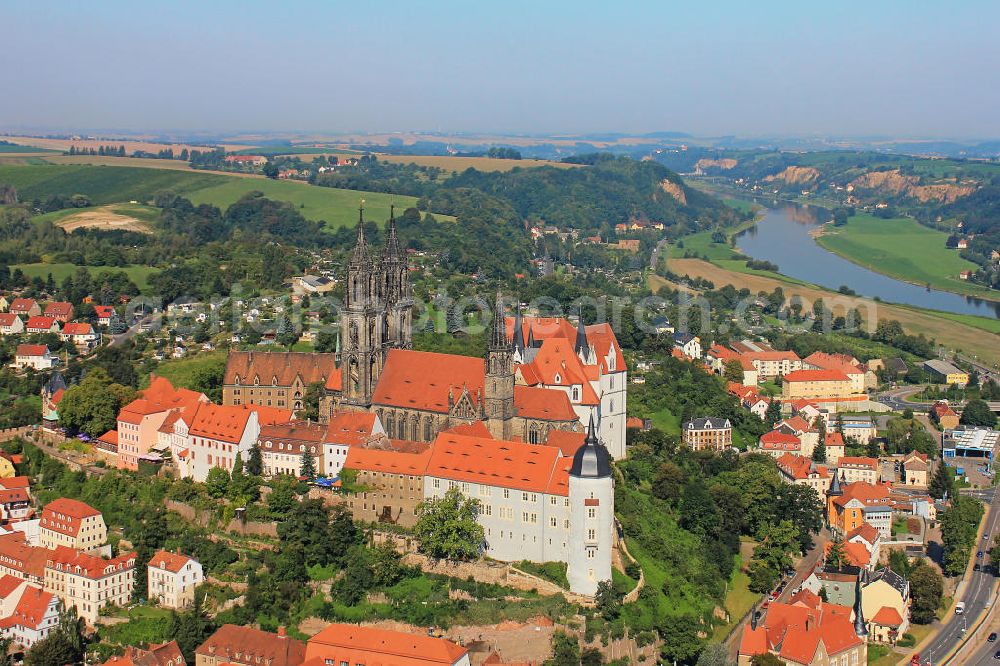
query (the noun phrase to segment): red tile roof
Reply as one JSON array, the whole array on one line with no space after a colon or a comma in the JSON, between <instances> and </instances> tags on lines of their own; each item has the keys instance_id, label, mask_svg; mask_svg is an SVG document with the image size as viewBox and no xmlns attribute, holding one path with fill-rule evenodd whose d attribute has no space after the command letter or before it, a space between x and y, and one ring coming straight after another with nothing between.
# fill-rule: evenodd
<instances>
[{"instance_id":1,"label":"red tile roof","mask_svg":"<svg viewBox=\"0 0 1000 666\"><path fill-rule=\"evenodd\" d=\"M310 639L306 647L305 657L309 664L381 664L399 666L431 666L435 664L452 665L468 654L468 650L446 639L387 630L374 627L343 624L331 624Z\"/></svg>"},{"instance_id":2,"label":"red tile roof","mask_svg":"<svg viewBox=\"0 0 1000 666\"><path fill-rule=\"evenodd\" d=\"M788 604L777 602L770 605L761 625L755 630L745 627L739 654L749 656L775 649L783 660L801 664L811 664L821 641L830 656L835 656L847 650L862 645L862 640L855 634L851 620L851 608L823 603L814 608L804 603Z\"/></svg>"},{"instance_id":3,"label":"red tile roof","mask_svg":"<svg viewBox=\"0 0 1000 666\"><path fill-rule=\"evenodd\" d=\"M98 305L93 307L98 318L110 318L114 312L113 306Z\"/></svg>"},{"instance_id":4,"label":"red tile roof","mask_svg":"<svg viewBox=\"0 0 1000 666\"><path fill-rule=\"evenodd\" d=\"M13 476L15 477L0 478L0 488L9 489L13 489L17 488L26 489L30 488L30 478L27 476Z\"/></svg>"},{"instance_id":5,"label":"red tile roof","mask_svg":"<svg viewBox=\"0 0 1000 666\"><path fill-rule=\"evenodd\" d=\"M774 430L761 436L759 442L762 449L769 450L775 450L796 451L801 449L801 441L797 436Z\"/></svg>"},{"instance_id":6,"label":"red tile roof","mask_svg":"<svg viewBox=\"0 0 1000 666\"><path fill-rule=\"evenodd\" d=\"M548 434L545 445L558 447L564 456L572 458L580 447L584 444L586 433L561 430L552 430Z\"/></svg>"},{"instance_id":7,"label":"red tile roof","mask_svg":"<svg viewBox=\"0 0 1000 666\"><path fill-rule=\"evenodd\" d=\"M16 349L16 356L44 356L48 351L47 345L25 344L19 344Z\"/></svg>"},{"instance_id":8,"label":"red tile roof","mask_svg":"<svg viewBox=\"0 0 1000 666\"><path fill-rule=\"evenodd\" d=\"M102 515L99 511L80 501L67 498L57 498L45 506L41 514L40 524L42 528L70 536L76 537L81 529L83 519Z\"/></svg>"},{"instance_id":9,"label":"red tile roof","mask_svg":"<svg viewBox=\"0 0 1000 666\"><path fill-rule=\"evenodd\" d=\"M56 324L56 319L52 317L39 315L28 318L26 325L26 330L31 331L33 330L48 331Z\"/></svg>"},{"instance_id":10,"label":"red tile roof","mask_svg":"<svg viewBox=\"0 0 1000 666\"><path fill-rule=\"evenodd\" d=\"M874 471L878 471L879 463L878 459L874 458L854 456L843 456L838 459L837 466L839 467L866 468Z\"/></svg>"},{"instance_id":11,"label":"red tile roof","mask_svg":"<svg viewBox=\"0 0 1000 666\"><path fill-rule=\"evenodd\" d=\"M175 639L169 642L155 645L150 645L148 649L143 649L130 646L126 647L124 655L112 657L101 666L183 666L185 660Z\"/></svg>"},{"instance_id":12,"label":"red tile roof","mask_svg":"<svg viewBox=\"0 0 1000 666\"><path fill-rule=\"evenodd\" d=\"M47 611L54 600L54 595L35 586L29 585L24 590L12 615L5 619L18 625L35 630L39 630Z\"/></svg>"},{"instance_id":13,"label":"red tile roof","mask_svg":"<svg viewBox=\"0 0 1000 666\"><path fill-rule=\"evenodd\" d=\"M318 382L326 383L328 379L340 374L336 368L336 355L332 353L277 352L231 351L228 358L223 380L225 384L253 385L256 377L264 385L272 385L273 379L277 379L277 385L290 386L298 376L305 385Z\"/></svg>"},{"instance_id":14,"label":"red tile roof","mask_svg":"<svg viewBox=\"0 0 1000 666\"><path fill-rule=\"evenodd\" d=\"M90 323L80 322L67 322L62 329L62 335L87 335L95 333Z\"/></svg>"},{"instance_id":15,"label":"red tile roof","mask_svg":"<svg viewBox=\"0 0 1000 666\"><path fill-rule=\"evenodd\" d=\"M53 551L44 548L29 546L25 541L24 533L15 532L10 534L0 535L0 564L33 578L43 579L46 560Z\"/></svg>"},{"instance_id":16,"label":"red tile roof","mask_svg":"<svg viewBox=\"0 0 1000 666\"><path fill-rule=\"evenodd\" d=\"M811 370L797 370L784 375L783 381L795 383L796 382L846 381L850 381L843 372L819 369L820 370L813 369Z\"/></svg>"},{"instance_id":17,"label":"red tile roof","mask_svg":"<svg viewBox=\"0 0 1000 666\"><path fill-rule=\"evenodd\" d=\"M550 492L555 483L561 486L558 476L568 472L568 467L563 471L557 463L561 456L560 449L553 447L458 435L443 432L434 440L426 475L452 480L541 493ZM566 490L558 487L555 494L565 494L569 490L567 485Z\"/></svg>"},{"instance_id":18,"label":"red tile roof","mask_svg":"<svg viewBox=\"0 0 1000 666\"><path fill-rule=\"evenodd\" d=\"M416 452L387 449L367 448L359 446L350 446L344 465L346 469L418 476L425 474L430 456L430 446L426 444L424 450Z\"/></svg>"},{"instance_id":19,"label":"red tile roof","mask_svg":"<svg viewBox=\"0 0 1000 666\"><path fill-rule=\"evenodd\" d=\"M129 569L135 567L136 553L132 552L122 554L114 558L106 559L85 553L63 546L59 546L52 550L47 560L46 567L81 575L91 579L98 579L124 569Z\"/></svg>"},{"instance_id":20,"label":"red tile roof","mask_svg":"<svg viewBox=\"0 0 1000 666\"><path fill-rule=\"evenodd\" d=\"M845 446L845 444L842 435L838 432L835 431L831 432L826 432L824 442L824 446L834 446L841 447Z\"/></svg>"},{"instance_id":21,"label":"red tile roof","mask_svg":"<svg viewBox=\"0 0 1000 666\"><path fill-rule=\"evenodd\" d=\"M0 313L0 327L8 327L13 325L15 321L19 320L18 315L13 313Z\"/></svg>"},{"instance_id":22,"label":"red tile roof","mask_svg":"<svg viewBox=\"0 0 1000 666\"><path fill-rule=\"evenodd\" d=\"M206 404L199 408L189 429L189 435L237 444L240 442L247 427L251 414L250 410L242 409L238 406L229 406Z\"/></svg>"},{"instance_id":23,"label":"red tile roof","mask_svg":"<svg viewBox=\"0 0 1000 666\"><path fill-rule=\"evenodd\" d=\"M553 421L574 421L578 420L569 398L563 391L541 387L534 387L515 385L514 390L514 400L515 412L519 417Z\"/></svg>"},{"instance_id":24,"label":"red tile roof","mask_svg":"<svg viewBox=\"0 0 1000 666\"><path fill-rule=\"evenodd\" d=\"M764 361L797 361L801 359L794 351L779 351L772 350L756 352L752 351L743 353L743 356L751 360Z\"/></svg>"},{"instance_id":25,"label":"red tile roof","mask_svg":"<svg viewBox=\"0 0 1000 666\"><path fill-rule=\"evenodd\" d=\"M196 655L203 655L239 664L267 664L267 666L296 666L302 663L305 657L306 647L304 643L286 636L267 632L250 627L225 624L196 649Z\"/></svg>"},{"instance_id":26,"label":"red tile roof","mask_svg":"<svg viewBox=\"0 0 1000 666\"><path fill-rule=\"evenodd\" d=\"M177 552L172 552L164 550L160 550L153 555L148 564L152 567L166 570L175 573L179 572L193 559Z\"/></svg>"},{"instance_id":27,"label":"red tile roof","mask_svg":"<svg viewBox=\"0 0 1000 666\"><path fill-rule=\"evenodd\" d=\"M352 446L364 444L371 438L376 426L377 416L371 412L353 411L335 412L331 417L327 425L323 441L328 443Z\"/></svg>"},{"instance_id":28,"label":"red tile roof","mask_svg":"<svg viewBox=\"0 0 1000 666\"><path fill-rule=\"evenodd\" d=\"M33 299L17 298L10 303L9 311L13 313L27 313L38 304Z\"/></svg>"},{"instance_id":29,"label":"red tile roof","mask_svg":"<svg viewBox=\"0 0 1000 666\"><path fill-rule=\"evenodd\" d=\"M468 389L473 398L482 391L485 374L484 360L480 358L411 350L391 349L371 400L375 404L382 404L442 413L449 413L449 391L457 398L464 388Z\"/></svg>"},{"instance_id":30,"label":"red tile roof","mask_svg":"<svg viewBox=\"0 0 1000 666\"><path fill-rule=\"evenodd\" d=\"M176 389L166 378L152 375L149 387L140 392L140 397L123 407L118 416L118 420L132 424L140 424L144 417L166 411L188 408L200 403L207 402L207 398L204 394L183 388Z\"/></svg>"},{"instance_id":31,"label":"red tile roof","mask_svg":"<svg viewBox=\"0 0 1000 666\"><path fill-rule=\"evenodd\" d=\"M875 624L883 626L898 628L903 624L903 619L899 613L895 608L888 606L882 606L870 621Z\"/></svg>"},{"instance_id":32,"label":"red tile roof","mask_svg":"<svg viewBox=\"0 0 1000 666\"><path fill-rule=\"evenodd\" d=\"M52 317L67 317L72 316L73 310L72 304L68 302L49 302L44 309L44 315Z\"/></svg>"}]
</instances>

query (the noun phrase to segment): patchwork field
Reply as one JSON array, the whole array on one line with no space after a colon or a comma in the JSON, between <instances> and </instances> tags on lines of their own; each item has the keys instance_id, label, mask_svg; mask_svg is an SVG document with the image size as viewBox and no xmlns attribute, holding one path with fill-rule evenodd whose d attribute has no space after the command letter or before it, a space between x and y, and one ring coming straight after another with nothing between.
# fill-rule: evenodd
<instances>
[{"instance_id":1,"label":"patchwork field","mask_svg":"<svg viewBox=\"0 0 1000 666\"><path fill-rule=\"evenodd\" d=\"M569 164L545 160L524 159L516 160L481 157L438 156L404 155L378 155L379 159L387 162L405 164L415 163L420 166L435 167L450 171L463 171L469 168L490 172L511 170L516 167L527 168L542 166L550 166L560 168L575 168L582 165Z\"/></svg>"},{"instance_id":2,"label":"patchwork field","mask_svg":"<svg viewBox=\"0 0 1000 666\"><path fill-rule=\"evenodd\" d=\"M97 150L102 146L112 145L117 146L124 145L128 154L137 151L156 153L161 150L171 148L177 153L184 149L205 151L214 149L208 146L178 143L171 143L131 139L127 140L110 138L90 139L74 139L18 136L3 136L3 140L23 146L28 146L58 151L67 151L73 146L80 148L92 148ZM244 144L224 144L225 150L232 151L243 150L252 147Z\"/></svg>"},{"instance_id":3,"label":"patchwork field","mask_svg":"<svg viewBox=\"0 0 1000 666\"><path fill-rule=\"evenodd\" d=\"M849 219L848 224L842 227L825 226L817 241L822 247L866 268L911 283L957 293L990 297L991 291L959 279L959 272L966 270L976 270L977 265L962 258L958 250L945 248L947 233L926 227L909 218L880 219L869 215L859 215ZM996 291L991 294L996 299Z\"/></svg>"},{"instance_id":4,"label":"patchwork field","mask_svg":"<svg viewBox=\"0 0 1000 666\"><path fill-rule=\"evenodd\" d=\"M122 230L150 234L153 230L147 223L132 216L116 211L112 206L106 206L93 209L87 209L61 218L57 224L69 233L73 232L78 229L96 229L108 231L115 230Z\"/></svg>"}]
</instances>

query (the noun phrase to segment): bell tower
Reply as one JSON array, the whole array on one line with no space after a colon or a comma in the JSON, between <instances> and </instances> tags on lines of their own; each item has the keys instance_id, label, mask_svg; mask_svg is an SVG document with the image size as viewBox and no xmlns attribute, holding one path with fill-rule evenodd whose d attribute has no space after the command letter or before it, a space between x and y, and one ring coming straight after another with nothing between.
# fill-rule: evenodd
<instances>
[{"instance_id":1,"label":"bell tower","mask_svg":"<svg viewBox=\"0 0 1000 666\"><path fill-rule=\"evenodd\" d=\"M371 398L384 362L383 340L384 326L384 313L380 305L382 286L379 273L374 264L365 235L362 200L357 229L356 244L348 264L345 299L340 318L342 347L340 368L342 375L342 404L347 407L366 408L371 404Z\"/></svg>"},{"instance_id":2,"label":"bell tower","mask_svg":"<svg viewBox=\"0 0 1000 666\"><path fill-rule=\"evenodd\" d=\"M484 403L487 426L491 434L497 439L510 440L513 434L512 430L514 413L514 371L513 366L514 348L506 334L504 307L501 293L498 288L493 315L492 328L486 356Z\"/></svg>"},{"instance_id":3,"label":"bell tower","mask_svg":"<svg viewBox=\"0 0 1000 666\"><path fill-rule=\"evenodd\" d=\"M383 286L382 292L384 301L384 328L383 343L385 355L389 348L397 348L408 349L412 348L412 315L413 301L406 257L399 244L393 206L390 207L390 218L386 227L386 237L379 268L379 276Z\"/></svg>"}]
</instances>

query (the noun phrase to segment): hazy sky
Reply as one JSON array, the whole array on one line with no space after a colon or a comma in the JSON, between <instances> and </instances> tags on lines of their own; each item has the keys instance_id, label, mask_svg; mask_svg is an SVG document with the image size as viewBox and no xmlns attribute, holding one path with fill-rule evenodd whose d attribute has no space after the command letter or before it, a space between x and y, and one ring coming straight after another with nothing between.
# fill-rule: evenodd
<instances>
[{"instance_id":1,"label":"hazy sky","mask_svg":"<svg viewBox=\"0 0 1000 666\"><path fill-rule=\"evenodd\" d=\"M702 135L880 134L898 136L1000 137L1000 3L992 0L821 2L811 0L715 2L701 0L634 2L433 0L392 2L170 0L89 1L3 0L0 4L0 128L18 126L77 128L244 130L583 132L680 130Z\"/></svg>"}]
</instances>

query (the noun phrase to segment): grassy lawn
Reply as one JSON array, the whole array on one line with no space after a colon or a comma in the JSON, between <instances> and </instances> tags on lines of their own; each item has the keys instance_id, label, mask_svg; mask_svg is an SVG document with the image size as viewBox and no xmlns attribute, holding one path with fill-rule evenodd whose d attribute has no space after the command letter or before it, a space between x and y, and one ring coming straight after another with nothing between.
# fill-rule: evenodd
<instances>
[{"instance_id":1,"label":"grassy lawn","mask_svg":"<svg viewBox=\"0 0 1000 666\"><path fill-rule=\"evenodd\" d=\"M909 218L882 219L869 215L858 215L849 219L848 224L842 227L827 226L817 241L822 247L866 268L912 283L958 293L989 297L991 291L959 279L962 270L976 270L977 265L960 257L959 250L945 248L947 233L926 227Z\"/></svg>"},{"instance_id":2,"label":"grassy lawn","mask_svg":"<svg viewBox=\"0 0 1000 666\"><path fill-rule=\"evenodd\" d=\"M179 359L169 359L158 365L155 371L157 375L165 377L176 387L190 388L201 373L225 367L228 353L222 349L210 352L203 352L192 356Z\"/></svg>"},{"instance_id":3,"label":"grassy lawn","mask_svg":"<svg viewBox=\"0 0 1000 666\"><path fill-rule=\"evenodd\" d=\"M58 286L65 277L73 275L80 266L67 263L36 263L34 264L24 264L12 265L11 269L21 269L27 277L32 278L36 276L46 279L50 272ZM156 267L131 265L126 267L100 266L86 266L92 277L104 272L114 272L123 271L127 273L130 279L141 289L147 289L149 277L159 271Z\"/></svg>"},{"instance_id":4,"label":"grassy lawn","mask_svg":"<svg viewBox=\"0 0 1000 666\"><path fill-rule=\"evenodd\" d=\"M736 622L740 620L762 596L749 590L749 577L741 569L742 563L736 554L736 568L730 581L725 603L725 608L730 613L731 623L715 627L711 641L715 642L723 640Z\"/></svg>"},{"instance_id":5,"label":"grassy lawn","mask_svg":"<svg viewBox=\"0 0 1000 666\"><path fill-rule=\"evenodd\" d=\"M679 417L675 416L669 409L664 408L654 413L650 416L653 426L668 434L679 435L681 430L681 425Z\"/></svg>"}]
</instances>

